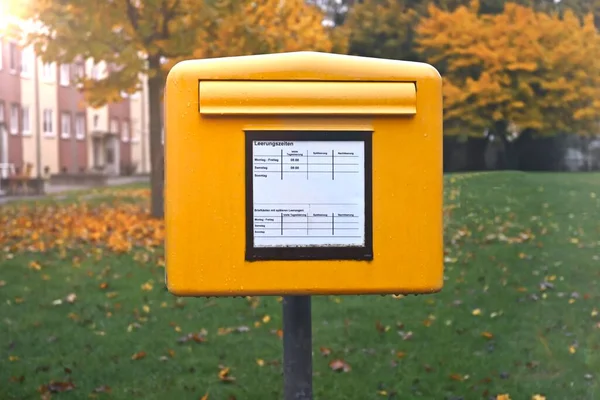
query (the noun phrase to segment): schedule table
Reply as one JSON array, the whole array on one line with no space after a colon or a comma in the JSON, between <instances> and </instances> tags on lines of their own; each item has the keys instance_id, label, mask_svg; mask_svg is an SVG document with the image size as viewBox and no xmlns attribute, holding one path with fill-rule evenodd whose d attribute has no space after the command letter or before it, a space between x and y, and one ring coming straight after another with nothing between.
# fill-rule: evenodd
<instances>
[{"instance_id":1,"label":"schedule table","mask_svg":"<svg viewBox=\"0 0 600 400\"><path fill-rule=\"evenodd\" d=\"M365 200L364 141L262 141L252 142L253 218L254 247L323 246L363 246L365 239Z\"/></svg>"}]
</instances>

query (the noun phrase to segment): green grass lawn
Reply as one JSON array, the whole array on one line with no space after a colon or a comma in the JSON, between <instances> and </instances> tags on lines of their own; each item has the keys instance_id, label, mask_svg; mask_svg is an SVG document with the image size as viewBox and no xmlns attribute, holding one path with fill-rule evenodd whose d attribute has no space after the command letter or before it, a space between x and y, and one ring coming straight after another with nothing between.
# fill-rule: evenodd
<instances>
[{"instance_id":1,"label":"green grass lawn","mask_svg":"<svg viewBox=\"0 0 600 400\"><path fill-rule=\"evenodd\" d=\"M441 293L424 296L313 297L314 391L316 400L371 399L495 399L498 394L510 394L510 399L532 399L537 393L549 400L600 399L600 174L529 174L513 172L449 175L446 179L446 282ZM165 290L160 246L138 247L116 254L98 244L66 238L64 247L37 253L20 244L33 226L54 225L46 216L57 213L71 225L79 213L68 202L84 200L95 214L117 207L125 214L148 199L125 190L91 198L71 197L60 202L0 207L8 230L0 247L0 399L36 399L52 381L56 389L71 389L51 396L58 399L199 399L209 392L209 400L282 399L281 303L274 297L222 299L177 299ZM335 372L329 367L332 360L342 360L352 368L346 372ZM218 376L224 367L235 380L228 382ZM181 339L189 333L197 333L198 341ZM57 238L63 233L44 228Z\"/></svg>"}]
</instances>

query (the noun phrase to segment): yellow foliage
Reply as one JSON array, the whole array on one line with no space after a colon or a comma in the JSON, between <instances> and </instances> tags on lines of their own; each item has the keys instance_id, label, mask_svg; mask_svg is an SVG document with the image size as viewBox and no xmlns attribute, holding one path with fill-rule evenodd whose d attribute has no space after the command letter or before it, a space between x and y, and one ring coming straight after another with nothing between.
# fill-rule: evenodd
<instances>
[{"instance_id":1,"label":"yellow foliage","mask_svg":"<svg viewBox=\"0 0 600 400\"><path fill-rule=\"evenodd\" d=\"M445 131L451 134L482 134L486 128L497 134L506 134L510 124L520 132L528 129L540 134L568 133L589 134L597 132L597 117L600 113L600 64L600 36L595 29L592 15L587 16L582 23L570 10L562 16L550 15L512 3L505 3L504 12L496 15L482 15L478 13L478 2L473 2L470 7L462 6L451 12L430 6L428 18L423 19L417 28L419 49L429 62L438 67L444 78Z\"/></svg>"},{"instance_id":2,"label":"yellow foliage","mask_svg":"<svg viewBox=\"0 0 600 400\"><path fill-rule=\"evenodd\" d=\"M302 0L244 0L240 1L232 0L217 0L213 8L211 18L202 34L202 39L192 58L219 57L297 51L321 51L330 52L335 46L338 51L345 51L344 40L334 30L323 25L324 13L317 6L309 4Z\"/></svg>"},{"instance_id":3,"label":"yellow foliage","mask_svg":"<svg viewBox=\"0 0 600 400\"><path fill-rule=\"evenodd\" d=\"M120 202L118 197L112 204L105 203L95 206L83 202L65 205L45 204L33 207L26 205L12 207L4 206L0 217L0 225L4 227L0 232L0 247L7 249L9 254L21 252L42 252L54 249L61 251L79 247L84 244L93 246L96 252L103 248L116 253L130 252L134 248L157 248L163 246L164 234L164 222L150 217L145 206L129 202ZM149 190L135 190L133 191L118 191L119 196L149 198ZM29 266L35 270L42 270L41 266L35 261Z\"/></svg>"}]
</instances>

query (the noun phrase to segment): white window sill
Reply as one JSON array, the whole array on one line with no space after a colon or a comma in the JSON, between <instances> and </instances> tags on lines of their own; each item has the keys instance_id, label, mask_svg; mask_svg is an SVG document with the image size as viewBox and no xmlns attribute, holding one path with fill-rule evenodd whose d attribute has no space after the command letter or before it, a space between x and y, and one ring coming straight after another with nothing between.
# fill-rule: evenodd
<instances>
[{"instance_id":1,"label":"white window sill","mask_svg":"<svg viewBox=\"0 0 600 400\"><path fill-rule=\"evenodd\" d=\"M76 135L76 139L81 141L85 140L85 136L82 136Z\"/></svg>"},{"instance_id":2,"label":"white window sill","mask_svg":"<svg viewBox=\"0 0 600 400\"><path fill-rule=\"evenodd\" d=\"M32 132L30 131L22 131L22 136L32 136Z\"/></svg>"},{"instance_id":3,"label":"white window sill","mask_svg":"<svg viewBox=\"0 0 600 400\"><path fill-rule=\"evenodd\" d=\"M69 139L71 137L70 134L61 133L60 137L63 139Z\"/></svg>"},{"instance_id":4,"label":"white window sill","mask_svg":"<svg viewBox=\"0 0 600 400\"><path fill-rule=\"evenodd\" d=\"M46 138L55 138L55 134L52 132L44 132L43 135Z\"/></svg>"},{"instance_id":5,"label":"white window sill","mask_svg":"<svg viewBox=\"0 0 600 400\"><path fill-rule=\"evenodd\" d=\"M10 130L10 134L13 135L18 135L18 131Z\"/></svg>"}]
</instances>

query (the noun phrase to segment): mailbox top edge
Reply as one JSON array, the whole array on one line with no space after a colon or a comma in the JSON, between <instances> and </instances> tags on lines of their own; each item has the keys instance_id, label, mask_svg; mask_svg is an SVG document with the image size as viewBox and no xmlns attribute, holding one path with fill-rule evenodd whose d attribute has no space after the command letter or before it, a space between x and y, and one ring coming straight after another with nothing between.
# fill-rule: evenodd
<instances>
[{"instance_id":1,"label":"mailbox top edge","mask_svg":"<svg viewBox=\"0 0 600 400\"><path fill-rule=\"evenodd\" d=\"M295 52L202 59L196 59L180 61L168 72L167 85L176 84L178 80L269 80L292 81L373 81L388 82L409 81L414 82L425 80L441 81L441 77L436 68L429 64L418 62L385 59L319 52L302 51Z\"/></svg>"}]
</instances>

